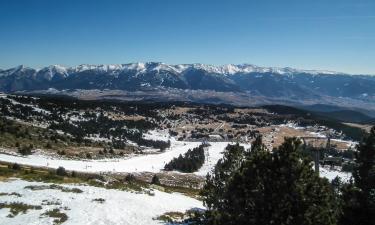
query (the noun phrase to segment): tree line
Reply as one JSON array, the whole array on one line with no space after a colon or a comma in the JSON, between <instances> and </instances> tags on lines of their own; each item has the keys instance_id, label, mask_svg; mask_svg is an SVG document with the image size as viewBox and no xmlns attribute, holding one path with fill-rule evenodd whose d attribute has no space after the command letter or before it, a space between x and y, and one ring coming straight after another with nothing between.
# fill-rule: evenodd
<instances>
[{"instance_id":1,"label":"tree line","mask_svg":"<svg viewBox=\"0 0 375 225\"><path fill-rule=\"evenodd\" d=\"M165 165L164 169L168 171L176 170L181 172L190 173L194 172L200 169L204 163L205 161L205 157L204 148L207 147L207 144L202 144L197 147L192 149L193 150L189 149L182 157L181 153L178 158L173 158L170 162Z\"/></svg>"}]
</instances>

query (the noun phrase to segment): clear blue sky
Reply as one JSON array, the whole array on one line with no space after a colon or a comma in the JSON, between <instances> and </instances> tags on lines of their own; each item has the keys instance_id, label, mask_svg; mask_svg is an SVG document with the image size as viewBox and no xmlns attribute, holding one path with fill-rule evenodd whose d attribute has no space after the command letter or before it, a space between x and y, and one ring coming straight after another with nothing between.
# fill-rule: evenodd
<instances>
[{"instance_id":1,"label":"clear blue sky","mask_svg":"<svg viewBox=\"0 0 375 225\"><path fill-rule=\"evenodd\" d=\"M142 61L155 61L175 64L196 62L209 64L248 63L264 66L287 66L306 69L323 69L354 73L375 74L375 0L300 0L296 1L280 0L237 1L233 0L222 1L188 0L136 0L132 1L90 0L0 0L0 68L4 69L21 64L34 67L56 64L71 66L85 63L98 64L124 63Z\"/></svg>"}]
</instances>

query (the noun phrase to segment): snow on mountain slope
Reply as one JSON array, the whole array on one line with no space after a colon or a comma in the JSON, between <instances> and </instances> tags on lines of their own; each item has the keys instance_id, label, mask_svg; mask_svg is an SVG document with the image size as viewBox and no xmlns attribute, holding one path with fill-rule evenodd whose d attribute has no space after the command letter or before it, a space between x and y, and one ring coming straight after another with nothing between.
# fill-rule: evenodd
<instances>
[{"instance_id":1,"label":"snow on mountain slope","mask_svg":"<svg viewBox=\"0 0 375 225\"><path fill-rule=\"evenodd\" d=\"M189 69L198 69L203 70L209 73L215 73L224 75L228 75L240 73L250 73L254 72L261 73L265 73L269 72L281 74L303 73L318 74L343 74L338 72L319 70L305 70L293 69L288 67L284 68L276 67L262 67L249 64L241 64L237 65L233 64L220 65L220 66L196 63L197 64L179 64L173 65L162 63L153 62L145 63L138 62L138 63L101 65L83 64L71 67L66 67L59 65L53 65L38 69L29 68L22 65L6 70L0 70L0 75L10 75L15 72L27 69L33 70L36 72L43 72L51 74L58 73L66 74L77 73L85 71L111 72L115 71L119 72L133 70L141 72L151 71L153 70L160 71L160 70L178 73L182 73Z\"/></svg>"}]
</instances>

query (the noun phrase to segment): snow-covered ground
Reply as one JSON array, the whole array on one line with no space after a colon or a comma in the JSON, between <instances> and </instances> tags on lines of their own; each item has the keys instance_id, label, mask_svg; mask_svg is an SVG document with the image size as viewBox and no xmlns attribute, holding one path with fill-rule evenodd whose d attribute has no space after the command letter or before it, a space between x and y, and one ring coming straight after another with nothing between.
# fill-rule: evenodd
<instances>
[{"instance_id":1,"label":"snow-covered ground","mask_svg":"<svg viewBox=\"0 0 375 225\"><path fill-rule=\"evenodd\" d=\"M320 167L319 169L319 173L321 177L325 177L331 181L332 180L338 176L339 177L340 177L343 182L349 182L349 181L352 176L352 174L347 172L343 172L339 170L335 169L331 169L328 167Z\"/></svg>"},{"instance_id":2,"label":"snow-covered ground","mask_svg":"<svg viewBox=\"0 0 375 225\"><path fill-rule=\"evenodd\" d=\"M175 138L170 136L168 132L168 130L150 130L152 131L148 131L148 133L143 134L143 138L150 140L157 140L166 141L170 140L175 142L176 141Z\"/></svg>"},{"instance_id":3,"label":"snow-covered ground","mask_svg":"<svg viewBox=\"0 0 375 225\"><path fill-rule=\"evenodd\" d=\"M300 130L302 130L306 128L297 125L296 123L290 121L285 124L280 124L279 127L286 127L295 129Z\"/></svg>"},{"instance_id":4,"label":"snow-covered ground","mask_svg":"<svg viewBox=\"0 0 375 225\"><path fill-rule=\"evenodd\" d=\"M173 211L184 212L189 209L196 208L204 209L201 201L176 193L167 193L153 190L154 195L144 194L139 194L130 192L79 185L61 185L70 188L78 188L84 192L80 193L64 192L55 189L33 190L29 189L25 189L25 186L33 185L44 186L49 184L37 182L30 182L17 179L5 182L0 182L0 193L10 193L14 192L23 195L19 197L12 195L4 195L0 196L0 202L20 202L32 205L41 205L43 209L37 210L28 210L24 215L22 212L13 218L7 217L9 213L9 209L0 209L0 224L14 225L23 224L33 225L34 224L53 224L53 218L42 216L47 210L51 210L57 208L68 216L68 220L63 224L83 224L108 225L112 224L135 225L141 225L164 224L160 221L152 219L162 214ZM59 205L42 205L42 204L44 200L61 203ZM94 199L103 198L105 201L101 203L93 200Z\"/></svg>"},{"instance_id":5,"label":"snow-covered ground","mask_svg":"<svg viewBox=\"0 0 375 225\"><path fill-rule=\"evenodd\" d=\"M199 146L200 142L182 142L177 141L173 142L170 150L166 150L164 153L135 156L131 158L123 159L90 160L74 160L55 158L49 157L43 154L35 154L24 157L24 156L0 154L0 161L16 163L33 166L56 168L61 166L68 170L88 172L158 172L163 169L165 164L175 157L176 157L195 147Z\"/></svg>"}]
</instances>

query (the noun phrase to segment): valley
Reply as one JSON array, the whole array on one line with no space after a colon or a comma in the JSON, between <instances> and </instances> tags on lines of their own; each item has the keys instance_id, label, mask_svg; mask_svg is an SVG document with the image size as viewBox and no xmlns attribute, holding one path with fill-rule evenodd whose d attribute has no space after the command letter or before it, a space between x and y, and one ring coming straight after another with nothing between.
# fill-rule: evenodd
<instances>
[{"instance_id":1,"label":"valley","mask_svg":"<svg viewBox=\"0 0 375 225\"><path fill-rule=\"evenodd\" d=\"M103 203L85 202L85 210L100 210L107 204L113 202L112 196L139 204L150 204L149 214L144 215L133 205L129 212L132 216L124 219L115 212L107 212L108 216L100 216L87 218L88 223L98 223L115 224L118 219L128 224L139 216L143 218L137 224L159 224L158 216L176 221L189 218L186 212L192 209L204 210L199 194L205 182L205 176L212 171L228 147L238 145L246 149L250 149L255 138L261 136L265 147L270 151L279 147L287 137L300 137L306 147L301 148L307 155L311 155L311 148L325 149L329 141L330 151L322 150L321 159L320 175L332 180L339 176L343 182L348 182L351 176L350 170L344 168L350 167L358 138L367 131L361 127L326 118L314 113L284 106L240 107L225 105L214 105L185 102L166 103L80 100L75 98L43 96L14 95L2 94L0 98L1 108L0 133L0 161L4 168L0 175L2 184L0 192L7 193L11 190L20 195L26 195L23 186L37 186L61 184L65 187L82 189L84 194L75 194L85 199L96 197L102 199ZM71 202L65 201L68 196L42 189L41 191L28 192L23 203L27 205L42 205L43 211L53 210L67 217L66 224L74 224L79 209ZM23 214L13 216L6 221L10 224L29 221L39 215L47 221L51 219L43 215L40 210L25 210ZM202 148L203 164L196 164L195 159L189 162L186 154L195 148ZM324 161L332 157L341 158L339 164L324 165ZM178 159L185 167L169 168L166 164ZM167 201L171 202L156 210L151 202ZM59 201L55 207L43 207L43 201ZM171 219L170 212L178 212L178 217ZM9 195L2 195L0 201L7 201ZM64 174L54 175L58 171L63 169ZM10 169L16 165L22 169L18 170ZM173 204L177 200L180 206ZM19 189L14 189L15 184Z\"/></svg>"}]
</instances>

